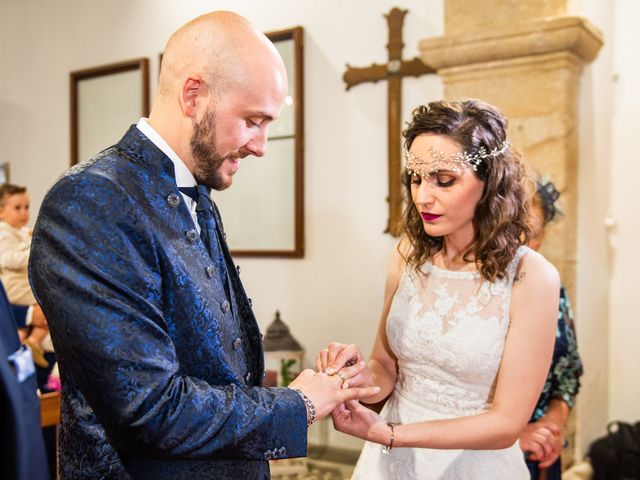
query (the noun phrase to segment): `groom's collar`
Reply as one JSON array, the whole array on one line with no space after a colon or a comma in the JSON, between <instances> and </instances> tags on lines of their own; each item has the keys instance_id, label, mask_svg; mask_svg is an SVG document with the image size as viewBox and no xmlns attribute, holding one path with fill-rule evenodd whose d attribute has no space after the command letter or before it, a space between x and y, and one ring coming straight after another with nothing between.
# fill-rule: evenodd
<instances>
[{"instance_id":1,"label":"groom's collar","mask_svg":"<svg viewBox=\"0 0 640 480\"><path fill-rule=\"evenodd\" d=\"M174 170L176 182L178 187L191 187L196 185L196 180L183 161L161 136L148 122L147 118L141 118L136 126L136 127L143 135L169 158L174 165Z\"/></svg>"}]
</instances>

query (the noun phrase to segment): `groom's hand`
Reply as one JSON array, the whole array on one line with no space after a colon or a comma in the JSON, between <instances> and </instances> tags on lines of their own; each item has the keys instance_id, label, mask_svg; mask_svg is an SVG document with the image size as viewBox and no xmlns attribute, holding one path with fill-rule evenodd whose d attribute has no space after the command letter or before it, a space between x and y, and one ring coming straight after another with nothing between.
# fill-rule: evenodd
<instances>
[{"instance_id":1,"label":"groom's hand","mask_svg":"<svg viewBox=\"0 0 640 480\"><path fill-rule=\"evenodd\" d=\"M309 369L305 369L289 386L291 388L296 388L302 391L313 403L316 411L316 421L328 415L337 406L347 401L370 397L379 393L381 389L376 386L364 387L342 388L343 380L339 375L330 376L322 372L315 372Z\"/></svg>"}]
</instances>

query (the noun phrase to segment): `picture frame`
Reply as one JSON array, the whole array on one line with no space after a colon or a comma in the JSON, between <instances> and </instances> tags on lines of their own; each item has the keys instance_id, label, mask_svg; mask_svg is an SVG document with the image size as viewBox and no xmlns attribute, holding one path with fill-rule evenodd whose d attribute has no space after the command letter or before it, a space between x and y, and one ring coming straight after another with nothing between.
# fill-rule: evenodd
<instances>
[{"instance_id":1,"label":"picture frame","mask_svg":"<svg viewBox=\"0 0 640 480\"><path fill-rule=\"evenodd\" d=\"M140 117L148 116L150 107L149 90L149 61L146 57L74 71L70 73L70 164L73 165L94 155L104 149L118 142L125 133L127 126L138 121Z\"/></svg>"},{"instance_id":2,"label":"picture frame","mask_svg":"<svg viewBox=\"0 0 640 480\"><path fill-rule=\"evenodd\" d=\"M304 258L304 96L303 27L297 27L265 33L283 56L289 80L289 90L280 117L269 126L269 136L266 155L262 158L248 157L242 160L242 167L235 175L232 187L220 192L214 192L214 200L222 212L227 242L234 257L271 257Z\"/></svg>"},{"instance_id":3,"label":"picture frame","mask_svg":"<svg viewBox=\"0 0 640 480\"><path fill-rule=\"evenodd\" d=\"M9 162L4 162L0 163L0 185L2 184L9 183L10 181L10 166Z\"/></svg>"}]
</instances>

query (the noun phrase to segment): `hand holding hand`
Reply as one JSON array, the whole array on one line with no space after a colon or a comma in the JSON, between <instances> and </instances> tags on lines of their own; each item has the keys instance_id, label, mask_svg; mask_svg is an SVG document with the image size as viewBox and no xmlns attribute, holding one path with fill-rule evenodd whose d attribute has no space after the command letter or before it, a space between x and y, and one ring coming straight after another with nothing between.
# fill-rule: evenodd
<instances>
[{"instance_id":1,"label":"hand holding hand","mask_svg":"<svg viewBox=\"0 0 640 480\"><path fill-rule=\"evenodd\" d=\"M309 369L305 369L288 387L298 389L304 393L311 401L315 407L316 415L316 421L326 416L339 405L347 401L373 396L379 393L380 388L376 386L346 388L342 388L344 382L338 375L330 376L322 372L315 372Z\"/></svg>"},{"instance_id":2,"label":"hand holding hand","mask_svg":"<svg viewBox=\"0 0 640 480\"><path fill-rule=\"evenodd\" d=\"M375 382L374 378L364 359L358 346L354 344L347 345L335 342L331 342L327 348L319 352L316 358L316 369L329 375L338 375L343 381L343 388L356 387L366 387L373 386Z\"/></svg>"},{"instance_id":3,"label":"hand holding hand","mask_svg":"<svg viewBox=\"0 0 640 480\"><path fill-rule=\"evenodd\" d=\"M352 400L340 405L332 411L332 418L335 429L339 431L359 438L378 443L382 445L389 445L391 437L391 431L389 425L378 414L363 406L356 400Z\"/></svg>"},{"instance_id":4,"label":"hand holding hand","mask_svg":"<svg viewBox=\"0 0 640 480\"><path fill-rule=\"evenodd\" d=\"M535 422L528 424L522 432L519 439L521 449L531 453L527 459L540 462L540 468L545 468L553 464L562 452L564 441L562 428L553 422L543 418Z\"/></svg>"}]
</instances>

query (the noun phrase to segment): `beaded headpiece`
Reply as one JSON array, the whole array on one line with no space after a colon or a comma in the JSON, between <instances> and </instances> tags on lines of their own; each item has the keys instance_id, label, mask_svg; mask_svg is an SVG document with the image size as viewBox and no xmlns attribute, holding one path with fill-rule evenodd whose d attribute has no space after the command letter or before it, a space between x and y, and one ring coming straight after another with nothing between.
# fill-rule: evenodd
<instances>
[{"instance_id":1,"label":"beaded headpiece","mask_svg":"<svg viewBox=\"0 0 640 480\"><path fill-rule=\"evenodd\" d=\"M458 152L448 155L441 151L437 151L431 146L429 150L431 159L426 160L404 148L403 153L407 170L410 175L418 175L425 178L438 171L449 170L459 174L463 168L470 168L475 172L484 159L492 158L504 153L509 147L509 143L505 140L501 146L488 151L483 146L476 152Z\"/></svg>"}]
</instances>

